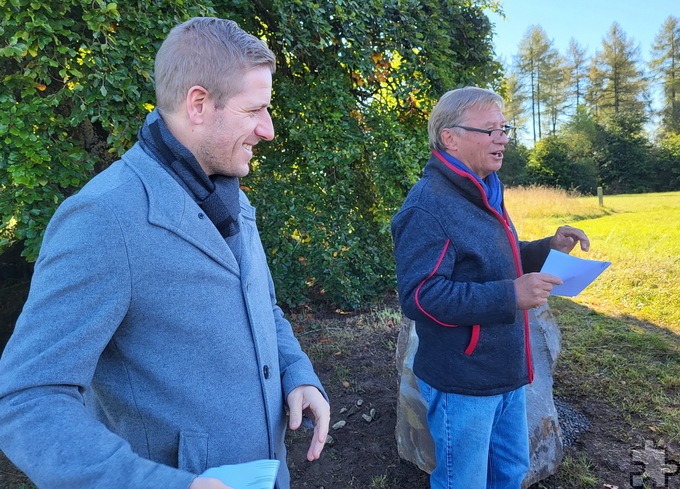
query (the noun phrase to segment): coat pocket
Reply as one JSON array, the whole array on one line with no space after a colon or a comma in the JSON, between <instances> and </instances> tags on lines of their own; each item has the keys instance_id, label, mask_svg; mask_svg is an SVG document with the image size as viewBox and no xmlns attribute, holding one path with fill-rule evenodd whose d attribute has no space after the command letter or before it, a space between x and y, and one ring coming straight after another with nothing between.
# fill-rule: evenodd
<instances>
[{"instance_id":1,"label":"coat pocket","mask_svg":"<svg viewBox=\"0 0 680 489\"><path fill-rule=\"evenodd\" d=\"M471 327L471 335L469 343L464 352L467 355L472 355L476 348L479 341L480 331L480 325L476 324Z\"/></svg>"},{"instance_id":2,"label":"coat pocket","mask_svg":"<svg viewBox=\"0 0 680 489\"><path fill-rule=\"evenodd\" d=\"M207 470L208 452L208 443L209 435L206 433L181 431L180 434L178 452L178 468L192 473L199 474Z\"/></svg>"}]
</instances>

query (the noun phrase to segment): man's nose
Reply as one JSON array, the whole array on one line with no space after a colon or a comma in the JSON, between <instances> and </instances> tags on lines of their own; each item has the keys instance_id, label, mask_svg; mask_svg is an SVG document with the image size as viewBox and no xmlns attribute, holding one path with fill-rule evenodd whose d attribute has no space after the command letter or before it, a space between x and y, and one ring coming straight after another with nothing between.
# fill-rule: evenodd
<instances>
[{"instance_id":1,"label":"man's nose","mask_svg":"<svg viewBox=\"0 0 680 489\"><path fill-rule=\"evenodd\" d=\"M255 131L256 135L262 139L269 141L274 140L275 133L271 116L266 109L262 114Z\"/></svg>"}]
</instances>

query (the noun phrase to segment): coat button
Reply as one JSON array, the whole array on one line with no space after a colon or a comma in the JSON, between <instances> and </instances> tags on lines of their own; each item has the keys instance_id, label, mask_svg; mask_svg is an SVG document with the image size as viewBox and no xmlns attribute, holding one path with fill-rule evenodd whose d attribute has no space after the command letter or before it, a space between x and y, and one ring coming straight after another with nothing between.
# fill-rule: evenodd
<instances>
[{"instance_id":1,"label":"coat button","mask_svg":"<svg viewBox=\"0 0 680 489\"><path fill-rule=\"evenodd\" d=\"M269 369L269 368L266 364L263 368L263 372L265 379L269 379L270 374Z\"/></svg>"},{"instance_id":2,"label":"coat button","mask_svg":"<svg viewBox=\"0 0 680 489\"><path fill-rule=\"evenodd\" d=\"M203 213L199 213L198 216L199 219L204 219L205 215Z\"/></svg>"}]
</instances>

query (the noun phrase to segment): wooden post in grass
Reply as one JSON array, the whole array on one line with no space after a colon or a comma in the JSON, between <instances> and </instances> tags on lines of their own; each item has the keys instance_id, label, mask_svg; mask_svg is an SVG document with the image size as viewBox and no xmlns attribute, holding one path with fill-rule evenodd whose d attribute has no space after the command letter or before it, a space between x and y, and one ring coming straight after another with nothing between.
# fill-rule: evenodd
<instances>
[{"instance_id":1,"label":"wooden post in grass","mask_svg":"<svg viewBox=\"0 0 680 489\"><path fill-rule=\"evenodd\" d=\"M603 206L603 187L599 186L598 188L597 186L597 194L600 207L601 206Z\"/></svg>"}]
</instances>

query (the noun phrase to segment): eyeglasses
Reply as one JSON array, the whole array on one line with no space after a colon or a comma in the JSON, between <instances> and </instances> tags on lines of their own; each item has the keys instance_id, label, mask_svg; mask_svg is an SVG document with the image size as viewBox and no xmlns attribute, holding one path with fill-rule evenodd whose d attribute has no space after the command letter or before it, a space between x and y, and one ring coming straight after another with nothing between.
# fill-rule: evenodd
<instances>
[{"instance_id":1,"label":"eyeglasses","mask_svg":"<svg viewBox=\"0 0 680 489\"><path fill-rule=\"evenodd\" d=\"M459 128L468 131L483 133L495 139L497 139L504 135L511 137L515 127L511 125L505 125L501 128L488 130L477 128L459 125L455 125L450 127Z\"/></svg>"}]
</instances>

